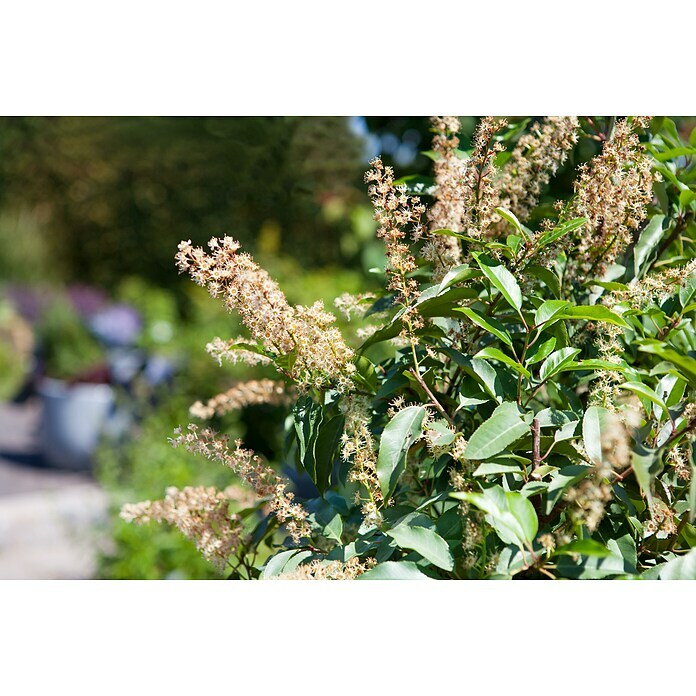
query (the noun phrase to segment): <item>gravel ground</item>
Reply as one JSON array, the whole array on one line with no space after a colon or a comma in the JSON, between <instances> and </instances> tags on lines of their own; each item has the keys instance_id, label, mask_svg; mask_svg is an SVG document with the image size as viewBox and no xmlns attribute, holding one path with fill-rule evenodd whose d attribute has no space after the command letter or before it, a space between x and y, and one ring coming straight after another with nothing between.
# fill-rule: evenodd
<instances>
[{"instance_id":1,"label":"gravel ground","mask_svg":"<svg viewBox=\"0 0 696 696\"><path fill-rule=\"evenodd\" d=\"M107 497L88 473L64 471L47 467L37 450L36 435L40 413L38 402L20 405L0 404L0 579L79 579L93 577L96 565L96 554L104 540L97 530L106 519Z\"/></svg>"}]
</instances>

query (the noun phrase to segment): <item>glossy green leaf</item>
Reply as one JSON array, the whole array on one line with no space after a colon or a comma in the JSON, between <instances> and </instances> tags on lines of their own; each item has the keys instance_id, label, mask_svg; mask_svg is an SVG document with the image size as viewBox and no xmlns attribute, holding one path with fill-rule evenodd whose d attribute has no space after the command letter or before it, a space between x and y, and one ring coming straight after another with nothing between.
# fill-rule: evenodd
<instances>
[{"instance_id":1,"label":"glossy green leaf","mask_svg":"<svg viewBox=\"0 0 696 696\"><path fill-rule=\"evenodd\" d=\"M633 257L634 261L634 277L640 277L643 266L662 238L663 234L663 228L664 215L654 215L641 233L640 237L634 249Z\"/></svg>"},{"instance_id":2,"label":"glossy green leaf","mask_svg":"<svg viewBox=\"0 0 696 696\"><path fill-rule=\"evenodd\" d=\"M548 231L544 232L539 238L537 244L538 248L542 248L556 241L569 233L577 230L587 223L587 218L576 218L565 222Z\"/></svg>"},{"instance_id":3,"label":"glossy green leaf","mask_svg":"<svg viewBox=\"0 0 696 696\"><path fill-rule=\"evenodd\" d=\"M549 322L563 312L570 304L569 302L560 300L547 300L536 310L535 314L534 325L538 327Z\"/></svg>"},{"instance_id":4,"label":"glossy green leaf","mask_svg":"<svg viewBox=\"0 0 696 696\"><path fill-rule=\"evenodd\" d=\"M528 378L531 376L529 371L523 366L515 360L498 349L493 347L486 347L477 353L474 357L474 359L491 359L499 361L509 366L519 373Z\"/></svg>"},{"instance_id":5,"label":"glossy green leaf","mask_svg":"<svg viewBox=\"0 0 696 696\"><path fill-rule=\"evenodd\" d=\"M377 565L364 573L358 576L357 580L429 580L430 578L421 571L416 564L410 561L386 561Z\"/></svg>"},{"instance_id":6,"label":"glossy green leaf","mask_svg":"<svg viewBox=\"0 0 696 696\"><path fill-rule=\"evenodd\" d=\"M654 154L657 160L663 162L681 157L693 157L696 153L696 148L684 146L676 147Z\"/></svg>"},{"instance_id":7,"label":"glossy green leaf","mask_svg":"<svg viewBox=\"0 0 696 696\"><path fill-rule=\"evenodd\" d=\"M545 267L535 265L531 265L526 268L527 273L541 280L548 288L556 298L560 298L561 294L561 284L558 275L553 271Z\"/></svg>"},{"instance_id":8,"label":"glossy green leaf","mask_svg":"<svg viewBox=\"0 0 696 696\"><path fill-rule=\"evenodd\" d=\"M299 564L304 560L310 558L313 554L309 551L304 551L296 549L283 551L270 558L263 571L262 576L265 579L276 577L285 572L290 572L296 569Z\"/></svg>"},{"instance_id":9,"label":"glossy green leaf","mask_svg":"<svg viewBox=\"0 0 696 696\"><path fill-rule=\"evenodd\" d=\"M500 292L508 303L519 313L521 312L522 302L522 295L521 290L514 276L502 265L497 263L493 260L481 253L472 254L484 274L495 288Z\"/></svg>"},{"instance_id":10,"label":"glossy green leaf","mask_svg":"<svg viewBox=\"0 0 696 696\"><path fill-rule=\"evenodd\" d=\"M603 544L591 539L583 539L581 540L576 540L556 549L553 555L568 555L575 554L603 558L611 555L611 553Z\"/></svg>"},{"instance_id":11,"label":"glossy green leaf","mask_svg":"<svg viewBox=\"0 0 696 696\"><path fill-rule=\"evenodd\" d=\"M497 454L517 440L529 433L529 425L522 420L517 405L509 402L504 402L497 407L489 419L477 428L469 440L464 455L467 459L476 460L487 459Z\"/></svg>"},{"instance_id":12,"label":"glossy green leaf","mask_svg":"<svg viewBox=\"0 0 696 696\"><path fill-rule=\"evenodd\" d=\"M510 211L503 208L499 207L495 208L495 212L512 225L520 234L520 235L529 239L531 235L529 230L521 224L517 217Z\"/></svg>"},{"instance_id":13,"label":"glossy green leaf","mask_svg":"<svg viewBox=\"0 0 696 696\"><path fill-rule=\"evenodd\" d=\"M656 341L637 341L639 350L657 355L673 364L679 372L692 387L696 389L696 359L682 354L660 342Z\"/></svg>"},{"instance_id":14,"label":"glossy green leaf","mask_svg":"<svg viewBox=\"0 0 696 696\"><path fill-rule=\"evenodd\" d=\"M522 467L517 463L491 462L482 462L473 473L473 476L480 476L501 474L508 473L522 473Z\"/></svg>"},{"instance_id":15,"label":"glossy green leaf","mask_svg":"<svg viewBox=\"0 0 696 696\"><path fill-rule=\"evenodd\" d=\"M510 335L503 325L495 319L491 317L485 317L480 313L468 307L461 307L454 310L468 317L473 323L499 338L508 346L512 346L512 340Z\"/></svg>"},{"instance_id":16,"label":"glossy green leaf","mask_svg":"<svg viewBox=\"0 0 696 696\"><path fill-rule=\"evenodd\" d=\"M594 406L590 406L586 411L583 418L582 430L583 436L583 442L587 455L594 464L601 465L603 460L602 443L606 441L606 435L615 425L615 421L616 417L604 407Z\"/></svg>"},{"instance_id":17,"label":"glossy green leaf","mask_svg":"<svg viewBox=\"0 0 696 696\"><path fill-rule=\"evenodd\" d=\"M499 486L494 486L479 493L462 492L452 493L452 497L469 502L486 513L486 520L493 528L504 543L516 545L521 548L532 543L538 530L538 519L532 503L524 496L516 492L506 492Z\"/></svg>"},{"instance_id":18,"label":"glossy green leaf","mask_svg":"<svg viewBox=\"0 0 696 696\"><path fill-rule=\"evenodd\" d=\"M542 364L539 371L539 380L542 382L546 381L563 370L567 366L573 362L574 357L580 353L580 349L568 347L553 351L549 356Z\"/></svg>"},{"instance_id":19,"label":"glossy green leaf","mask_svg":"<svg viewBox=\"0 0 696 696\"><path fill-rule=\"evenodd\" d=\"M657 476L663 469L662 457L660 449L652 449L638 443L632 454L631 463L636 479L649 502L652 502L652 486L654 481Z\"/></svg>"},{"instance_id":20,"label":"glossy green leaf","mask_svg":"<svg viewBox=\"0 0 696 696\"><path fill-rule=\"evenodd\" d=\"M404 469L406 456L409 448L421 436L423 420L426 412L423 406L409 406L397 413L384 429L381 438L377 466L377 473L381 489L385 499L389 499L393 493Z\"/></svg>"},{"instance_id":21,"label":"glossy green leaf","mask_svg":"<svg viewBox=\"0 0 696 696\"><path fill-rule=\"evenodd\" d=\"M556 343L556 338L553 337L542 343L535 345L532 351L529 352L525 360L527 366L535 364L545 359L554 350Z\"/></svg>"},{"instance_id":22,"label":"glossy green leaf","mask_svg":"<svg viewBox=\"0 0 696 696\"><path fill-rule=\"evenodd\" d=\"M632 328L626 320L603 305L594 305L592 306L580 306L568 307L561 313L560 318L567 319L595 321L607 323L619 326L623 328Z\"/></svg>"},{"instance_id":23,"label":"glossy green leaf","mask_svg":"<svg viewBox=\"0 0 696 696\"><path fill-rule=\"evenodd\" d=\"M316 477L316 484L318 489L322 494L329 488L332 470L338 454L340 440L343 433L345 420L342 415L337 415L322 424L319 430L314 449Z\"/></svg>"},{"instance_id":24,"label":"glossy green leaf","mask_svg":"<svg viewBox=\"0 0 696 696\"><path fill-rule=\"evenodd\" d=\"M659 576L660 580L696 580L696 549L691 549L688 553L683 556L674 559L662 565L660 569Z\"/></svg>"},{"instance_id":25,"label":"glossy green leaf","mask_svg":"<svg viewBox=\"0 0 696 696\"><path fill-rule=\"evenodd\" d=\"M668 415L668 409L666 404L652 388L642 383L629 381L618 386L622 389L627 390L642 396L658 406L663 410L664 415Z\"/></svg>"},{"instance_id":26,"label":"glossy green leaf","mask_svg":"<svg viewBox=\"0 0 696 696\"><path fill-rule=\"evenodd\" d=\"M316 459L315 445L323 418L323 408L307 395L299 398L293 409L294 421L299 447L299 455L302 465L315 483L317 482Z\"/></svg>"},{"instance_id":27,"label":"glossy green leaf","mask_svg":"<svg viewBox=\"0 0 696 696\"><path fill-rule=\"evenodd\" d=\"M405 524L400 524L384 532L393 539L400 548L414 550L437 567L449 571L453 570L454 562L447 542L435 531L425 527Z\"/></svg>"}]
</instances>

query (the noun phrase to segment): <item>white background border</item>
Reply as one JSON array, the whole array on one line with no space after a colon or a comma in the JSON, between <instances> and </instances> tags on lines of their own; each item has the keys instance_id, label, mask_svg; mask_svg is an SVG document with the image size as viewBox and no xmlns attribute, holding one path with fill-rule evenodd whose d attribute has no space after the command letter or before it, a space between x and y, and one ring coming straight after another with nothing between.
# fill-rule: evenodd
<instances>
[{"instance_id":1,"label":"white background border","mask_svg":"<svg viewBox=\"0 0 696 696\"><path fill-rule=\"evenodd\" d=\"M431 114L696 114L691 31L694 12L688 3L607 2L441 2L313 1L237 3L217 1L40 2L25 0L0 9L0 112L4 114L125 115ZM658 692L674 695L693 660L694 583L621 582L511 583L352 583L14 582L0 582L0 687L5 694L86 694L329 693L432 693L513 694L558 692L562 694Z\"/></svg>"}]
</instances>

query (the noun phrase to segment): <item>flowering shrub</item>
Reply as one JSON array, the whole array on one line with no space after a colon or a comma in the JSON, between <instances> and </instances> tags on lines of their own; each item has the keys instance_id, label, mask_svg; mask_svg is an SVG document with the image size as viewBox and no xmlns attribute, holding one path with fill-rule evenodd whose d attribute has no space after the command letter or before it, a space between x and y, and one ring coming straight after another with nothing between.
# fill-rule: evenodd
<instances>
[{"instance_id":1,"label":"flowering shrub","mask_svg":"<svg viewBox=\"0 0 696 696\"><path fill-rule=\"evenodd\" d=\"M534 124L482 118L468 152L460 149L457 118L432 119L434 179L396 178L392 169L376 158L365 176L386 258L384 293L339 297L337 308L363 318L362 346L350 348L322 304L292 307L276 282L230 237L210 240L209 252L182 241L177 256L178 267L239 315L249 336L213 340L207 348L217 359L274 365L280 378L243 383L192 408L192 415L202 418L263 400L288 407L283 465L305 473L313 483L314 496L294 496L288 480L239 442L194 423L176 433L172 443L230 468L248 487L167 489L165 500L126 505L121 516L134 522L167 521L195 541L199 550L232 578L370 579L411 578L696 578L696 465L693 441L696 434L696 238L694 234L696 136L686 145L669 118L583 119L562 116ZM551 177L572 164L580 144L595 144L595 156L577 167L573 189L552 207L544 200Z\"/></svg>"}]
</instances>

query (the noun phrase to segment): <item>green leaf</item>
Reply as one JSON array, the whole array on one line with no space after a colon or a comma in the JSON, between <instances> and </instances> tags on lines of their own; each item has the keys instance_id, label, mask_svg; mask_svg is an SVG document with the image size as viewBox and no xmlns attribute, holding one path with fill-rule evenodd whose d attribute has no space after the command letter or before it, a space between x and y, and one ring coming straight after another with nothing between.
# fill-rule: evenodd
<instances>
[{"instance_id":1,"label":"green leaf","mask_svg":"<svg viewBox=\"0 0 696 696\"><path fill-rule=\"evenodd\" d=\"M522 419L517 405L510 402L504 402L497 407L489 419L477 428L469 440L464 455L467 459L476 460L482 460L487 459L497 454L514 442L530 432L529 426Z\"/></svg>"},{"instance_id":2,"label":"green leaf","mask_svg":"<svg viewBox=\"0 0 696 696\"><path fill-rule=\"evenodd\" d=\"M594 464L601 465L603 460L602 443L606 438L606 433L615 426L615 416L604 407L594 406L590 406L584 414L582 427L583 437L583 441L587 455Z\"/></svg>"},{"instance_id":3,"label":"green leaf","mask_svg":"<svg viewBox=\"0 0 696 696\"><path fill-rule=\"evenodd\" d=\"M576 540L558 548L554 551L553 555L568 555L577 554L587 556L600 557L606 557L612 554L603 544L591 539L583 539L581 540Z\"/></svg>"},{"instance_id":4,"label":"green leaf","mask_svg":"<svg viewBox=\"0 0 696 696\"><path fill-rule=\"evenodd\" d=\"M442 447L450 445L454 440L457 434L449 428L447 423L444 419L440 419L433 422L429 427L430 439L435 447ZM435 434L433 437L433 431Z\"/></svg>"},{"instance_id":5,"label":"green leaf","mask_svg":"<svg viewBox=\"0 0 696 696\"><path fill-rule=\"evenodd\" d=\"M405 461L408 450L421 434L423 421L426 413L425 407L420 406L409 406L397 413L391 421L385 427L381 437L377 465L377 473L381 489L385 500L389 499L392 495L405 466Z\"/></svg>"},{"instance_id":6,"label":"green leaf","mask_svg":"<svg viewBox=\"0 0 696 696\"><path fill-rule=\"evenodd\" d=\"M605 370L618 372L622 372L627 369L628 365L614 363L606 360L596 359L589 359L580 361L564 367L562 371Z\"/></svg>"},{"instance_id":7,"label":"green leaf","mask_svg":"<svg viewBox=\"0 0 696 696\"><path fill-rule=\"evenodd\" d=\"M391 322L378 330L366 339L359 349L361 353L371 346L384 341L394 338L399 335L403 327L399 321L391 321Z\"/></svg>"},{"instance_id":8,"label":"green leaf","mask_svg":"<svg viewBox=\"0 0 696 696\"><path fill-rule=\"evenodd\" d=\"M343 522L340 514L336 513L330 521L324 526L323 533L327 538L333 539L340 543L341 543L341 537L343 530Z\"/></svg>"},{"instance_id":9,"label":"green leaf","mask_svg":"<svg viewBox=\"0 0 696 696\"><path fill-rule=\"evenodd\" d=\"M520 234L520 235L529 239L531 236L530 231L522 225L516 216L511 212L502 208L499 207L495 208L495 212L512 225Z\"/></svg>"},{"instance_id":10,"label":"green leaf","mask_svg":"<svg viewBox=\"0 0 696 696\"><path fill-rule=\"evenodd\" d=\"M692 202L696 201L696 192L689 190L684 190L680 192L679 199L679 204L682 209L688 207Z\"/></svg>"},{"instance_id":11,"label":"green leaf","mask_svg":"<svg viewBox=\"0 0 696 696\"><path fill-rule=\"evenodd\" d=\"M660 580L696 580L696 549L692 549L686 554L676 558L662 565L659 574Z\"/></svg>"},{"instance_id":12,"label":"green leaf","mask_svg":"<svg viewBox=\"0 0 696 696\"><path fill-rule=\"evenodd\" d=\"M556 298L560 298L561 294L561 284L558 275L550 269L536 265L531 265L526 268L527 273L537 278L543 282L553 294Z\"/></svg>"},{"instance_id":13,"label":"green leaf","mask_svg":"<svg viewBox=\"0 0 696 696\"><path fill-rule=\"evenodd\" d=\"M331 475L338 450L341 437L343 433L345 418L341 415L336 415L327 422L323 423L319 431L314 448L315 452L316 483L317 487L321 494L324 494L329 487Z\"/></svg>"},{"instance_id":14,"label":"green leaf","mask_svg":"<svg viewBox=\"0 0 696 696\"><path fill-rule=\"evenodd\" d=\"M514 544L521 548L532 543L538 530L538 519L532 503L524 496L516 492L506 492L499 486L494 486L479 493L461 492L451 493L452 497L469 502L486 513L486 520L493 528L504 543L509 544Z\"/></svg>"},{"instance_id":15,"label":"green leaf","mask_svg":"<svg viewBox=\"0 0 696 696\"><path fill-rule=\"evenodd\" d=\"M680 288L679 293L679 297L680 303L683 308L686 308L692 297L696 296L696 274L690 276Z\"/></svg>"},{"instance_id":16,"label":"green leaf","mask_svg":"<svg viewBox=\"0 0 696 696\"><path fill-rule=\"evenodd\" d=\"M555 351L551 353L541 366L539 372L539 378L541 382L545 382L553 376L561 372L565 368L573 362L574 357L581 353L580 349L567 347Z\"/></svg>"},{"instance_id":17,"label":"green leaf","mask_svg":"<svg viewBox=\"0 0 696 696\"><path fill-rule=\"evenodd\" d=\"M587 218L577 218L575 219L569 220L548 231L543 233L538 240L537 245L539 249L540 249L558 240L567 234L580 228L587 222Z\"/></svg>"},{"instance_id":18,"label":"green leaf","mask_svg":"<svg viewBox=\"0 0 696 696\"><path fill-rule=\"evenodd\" d=\"M628 560L616 552L612 552L606 557L583 556L581 561L577 562L570 556L563 555L559 557L556 563L556 569L562 576L574 579L602 579L614 576L623 576L635 573L635 566Z\"/></svg>"},{"instance_id":19,"label":"green leaf","mask_svg":"<svg viewBox=\"0 0 696 696\"><path fill-rule=\"evenodd\" d=\"M534 325L537 327L549 322L562 312L570 303L566 301L558 300L547 300L535 311L535 316Z\"/></svg>"},{"instance_id":20,"label":"green leaf","mask_svg":"<svg viewBox=\"0 0 696 696\"><path fill-rule=\"evenodd\" d=\"M499 462L482 462L473 473L473 476L480 476L510 473L520 473L523 471L519 463L512 463L514 464Z\"/></svg>"},{"instance_id":21,"label":"green leaf","mask_svg":"<svg viewBox=\"0 0 696 696\"><path fill-rule=\"evenodd\" d=\"M690 157L696 155L696 148L692 147L683 146L681 147L675 147L655 154L654 156L658 161L663 162L685 156Z\"/></svg>"},{"instance_id":22,"label":"green leaf","mask_svg":"<svg viewBox=\"0 0 696 696\"><path fill-rule=\"evenodd\" d=\"M636 479L638 482L642 491L650 503L652 503L652 485L655 479L663 469L661 450L648 448L638 442L632 454L631 462Z\"/></svg>"},{"instance_id":23,"label":"green leaf","mask_svg":"<svg viewBox=\"0 0 696 696\"><path fill-rule=\"evenodd\" d=\"M639 278L643 266L659 242L663 235L663 231L662 227L665 215L654 215L642 232L638 241L634 249L634 277Z\"/></svg>"},{"instance_id":24,"label":"green leaf","mask_svg":"<svg viewBox=\"0 0 696 696\"><path fill-rule=\"evenodd\" d=\"M522 299L522 295L521 290L514 276L502 265L498 264L493 260L479 252L473 254L474 257L484 274L492 284L503 296L508 303L521 315Z\"/></svg>"},{"instance_id":25,"label":"green leaf","mask_svg":"<svg viewBox=\"0 0 696 696\"><path fill-rule=\"evenodd\" d=\"M631 382L629 381L619 385L621 389L625 389L644 397L661 408L663 411L664 415L669 416L668 409L666 404L652 388L640 382Z\"/></svg>"},{"instance_id":26,"label":"green leaf","mask_svg":"<svg viewBox=\"0 0 696 696\"><path fill-rule=\"evenodd\" d=\"M492 347L485 347L474 356L474 359L494 359L510 366L517 372L528 378L531 376L529 371L523 366L511 357L505 354L499 349Z\"/></svg>"},{"instance_id":27,"label":"green leaf","mask_svg":"<svg viewBox=\"0 0 696 696\"><path fill-rule=\"evenodd\" d=\"M607 323L630 329L631 325L623 318L610 310L609 308L602 305L595 305L591 306L576 306L566 308L561 314L559 318L566 319L587 320Z\"/></svg>"},{"instance_id":28,"label":"green leaf","mask_svg":"<svg viewBox=\"0 0 696 696\"><path fill-rule=\"evenodd\" d=\"M538 344L533 351L529 353L525 361L527 366L535 364L545 359L554 350L556 343L556 338L553 337L541 344Z\"/></svg>"},{"instance_id":29,"label":"green leaf","mask_svg":"<svg viewBox=\"0 0 696 696\"><path fill-rule=\"evenodd\" d=\"M399 524L384 533L393 538L397 545L401 548L414 550L434 565L450 572L454 566L453 558L446 541L434 531L425 527L405 524Z\"/></svg>"},{"instance_id":30,"label":"green leaf","mask_svg":"<svg viewBox=\"0 0 696 696\"><path fill-rule=\"evenodd\" d=\"M679 372L692 387L696 389L696 359L689 356L680 354L676 350L667 347L662 343L658 341L637 341L639 350L657 355L670 362L677 368Z\"/></svg>"},{"instance_id":31,"label":"green leaf","mask_svg":"<svg viewBox=\"0 0 696 696\"><path fill-rule=\"evenodd\" d=\"M421 572L416 564L410 561L387 561L377 565L364 573L358 576L357 580L430 580L428 576Z\"/></svg>"},{"instance_id":32,"label":"green leaf","mask_svg":"<svg viewBox=\"0 0 696 696\"><path fill-rule=\"evenodd\" d=\"M503 325L495 319L491 317L486 317L469 307L458 307L455 311L463 314L469 318L473 323L499 338L508 346L512 346L512 340L510 335Z\"/></svg>"},{"instance_id":33,"label":"green leaf","mask_svg":"<svg viewBox=\"0 0 696 696\"><path fill-rule=\"evenodd\" d=\"M276 577L284 572L290 572L295 569L302 561L312 556L312 552L293 549L291 550L283 551L270 558L263 570L262 577L265 579Z\"/></svg>"},{"instance_id":34,"label":"green leaf","mask_svg":"<svg viewBox=\"0 0 696 696\"><path fill-rule=\"evenodd\" d=\"M379 382L374 365L365 355L358 355L354 360L356 367L356 373L353 379L372 393L376 392L379 387Z\"/></svg>"},{"instance_id":35,"label":"green leaf","mask_svg":"<svg viewBox=\"0 0 696 696\"><path fill-rule=\"evenodd\" d=\"M294 424L298 439L300 460L304 468L316 484L317 481L315 444L323 417L323 410L321 405L314 402L310 396L304 396L299 398L293 408Z\"/></svg>"}]
</instances>

